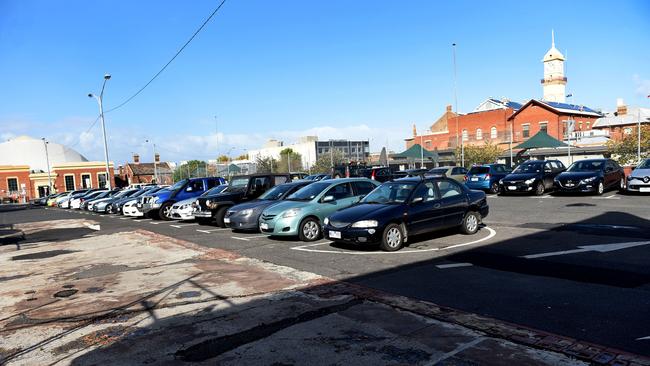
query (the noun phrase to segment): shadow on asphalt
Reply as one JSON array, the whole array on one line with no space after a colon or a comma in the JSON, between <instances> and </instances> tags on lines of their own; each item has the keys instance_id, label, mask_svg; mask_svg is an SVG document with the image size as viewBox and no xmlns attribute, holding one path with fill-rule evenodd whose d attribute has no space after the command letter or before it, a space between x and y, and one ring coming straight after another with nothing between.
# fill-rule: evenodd
<instances>
[{"instance_id":1,"label":"shadow on asphalt","mask_svg":"<svg viewBox=\"0 0 650 366\"><path fill-rule=\"evenodd\" d=\"M647 245L607 253L607 261L603 253L590 251L532 259L521 258L526 254L572 250L583 246L630 241L629 233L650 229L650 221L624 212L608 212L586 220L564 225L562 230L551 228L440 257L399 266L365 275L346 278L347 282L503 320L548 332L649 356L650 349L634 338L646 336L650 311L647 307L650 253ZM197 315L179 315L161 319L155 316L159 303L152 300L155 296L172 292L180 283L154 290L144 297L118 307L75 317L81 324L8 356L4 361L46 345L91 323L100 322L115 323L100 333L92 335L91 339L118 339L115 343L97 348L72 360L73 365L108 364L140 355L148 349L164 349L178 361L197 362L210 360L238 347L245 346L297 325L343 311L360 303L361 299L354 297L343 302L261 321L259 312L268 311L269 300L256 300L218 310L210 304ZM250 315L250 326L244 330L233 332L219 328L205 328L214 319L245 318ZM368 335L352 334L346 338L328 341L336 347L344 347L352 342L363 343L367 352L378 352L372 346L380 341ZM121 325L120 319L147 311L155 321L150 326L139 328ZM387 356L391 362L410 364L426 361L426 354L420 359L407 358L412 353L399 348ZM178 299L174 306L228 298L213 293L211 299L193 302L191 293ZM94 345L80 339L65 347L81 352ZM449 261L472 264L461 268L439 269L435 265ZM329 285L319 285L300 291L322 294L330 291ZM594 236L607 229L611 234L594 243ZM435 237L457 233L452 230L431 235ZM148 359L148 363L162 363L170 360ZM198 293L207 290L195 283ZM48 322L67 321L71 319L52 319ZM175 344L184 344L174 349L166 349ZM17 322L15 326L34 326Z\"/></svg>"}]
</instances>

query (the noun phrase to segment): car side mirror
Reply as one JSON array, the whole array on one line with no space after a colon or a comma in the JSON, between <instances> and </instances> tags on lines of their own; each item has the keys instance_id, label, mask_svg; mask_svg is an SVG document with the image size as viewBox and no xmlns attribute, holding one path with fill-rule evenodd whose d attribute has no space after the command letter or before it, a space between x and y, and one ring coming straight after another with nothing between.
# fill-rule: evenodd
<instances>
[{"instance_id":1,"label":"car side mirror","mask_svg":"<svg viewBox=\"0 0 650 366\"><path fill-rule=\"evenodd\" d=\"M321 201L324 203L331 202L335 201L334 196L329 195L324 197L323 197Z\"/></svg>"},{"instance_id":2,"label":"car side mirror","mask_svg":"<svg viewBox=\"0 0 650 366\"><path fill-rule=\"evenodd\" d=\"M413 204L414 204L418 203L423 202L423 197L416 197L410 202Z\"/></svg>"}]
</instances>

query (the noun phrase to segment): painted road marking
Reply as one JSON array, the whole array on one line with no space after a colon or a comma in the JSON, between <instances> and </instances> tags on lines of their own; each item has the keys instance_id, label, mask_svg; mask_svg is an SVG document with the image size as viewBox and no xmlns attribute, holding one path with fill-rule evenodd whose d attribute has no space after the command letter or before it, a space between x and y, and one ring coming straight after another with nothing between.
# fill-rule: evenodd
<instances>
[{"instance_id":1,"label":"painted road marking","mask_svg":"<svg viewBox=\"0 0 650 366\"><path fill-rule=\"evenodd\" d=\"M555 198L554 196L547 194L548 195L536 196L532 196L528 198L535 199L551 199Z\"/></svg>"},{"instance_id":2,"label":"painted road marking","mask_svg":"<svg viewBox=\"0 0 650 366\"><path fill-rule=\"evenodd\" d=\"M187 224L171 225L170 225L171 227L180 228L188 226L194 226L199 224L197 223L189 223Z\"/></svg>"},{"instance_id":3,"label":"painted road marking","mask_svg":"<svg viewBox=\"0 0 650 366\"><path fill-rule=\"evenodd\" d=\"M621 197L615 194L612 195L604 197L592 197L592 199L621 199Z\"/></svg>"},{"instance_id":4,"label":"painted road marking","mask_svg":"<svg viewBox=\"0 0 650 366\"><path fill-rule=\"evenodd\" d=\"M465 267L472 266L472 264L470 263L454 263L450 264L436 265L437 268L444 269L450 268Z\"/></svg>"},{"instance_id":5,"label":"painted road marking","mask_svg":"<svg viewBox=\"0 0 650 366\"><path fill-rule=\"evenodd\" d=\"M230 230L229 228L220 228L216 229L204 230L199 229L195 230L198 232L207 233L215 232L219 231Z\"/></svg>"},{"instance_id":6,"label":"painted road marking","mask_svg":"<svg viewBox=\"0 0 650 366\"><path fill-rule=\"evenodd\" d=\"M373 252L364 252L342 251L332 250L312 249L312 247L331 243L329 241L294 247L289 249L310 252L357 255L383 255L402 254L423 253L421 252L440 251L447 250L479 243L490 239L496 235L496 231L487 226L483 228L489 232L489 235L483 238L460 244L452 245L445 247L425 249L403 250L392 252L385 252L381 251Z\"/></svg>"},{"instance_id":7,"label":"painted road marking","mask_svg":"<svg viewBox=\"0 0 650 366\"><path fill-rule=\"evenodd\" d=\"M250 241L250 239L266 237L268 237L271 235L258 235L254 236L244 237L239 237L231 236L232 239L240 240L245 241Z\"/></svg>"},{"instance_id":8,"label":"painted road marking","mask_svg":"<svg viewBox=\"0 0 650 366\"><path fill-rule=\"evenodd\" d=\"M124 218L120 218L120 220L125 220L129 219L126 217L122 217Z\"/></svg>"},{"instance_id":9,"label":"painted road marking","mask_svg":"<svg viewBox=\"0 0 650 366\"><path fill-rule=\"evenodd\" d=\"M636 339L637 341L644 340L650 340L650 336L645 336L647 337L641 337Z\"/></svg>"},{"instance_id":10,"label":"painted road marking","mask_svg":"<svg viewBox=\"0 0 650 366\"><path fill-rule=\"evenodd\" d=\"M163 223L161 222L152 222L154 221L150 222L150 224L157 225Z\"/></svg>"},{"instance_id":11,"label":"painted road marking","mask_svg":"<svg viewBox=\"0 0 650 366\"><path fill-rule=\"evenodd\" d=\"M531 259L555 256L569 254L592 251L601 252L601 253L619 250L633 247L646 245L650 244L650 241L642 241L640 242L628 242L622 243L604 244L598 245L580 246L576 249L563 251L552 252L526 255L522 258Z\"/></svg>"}]
</instances>

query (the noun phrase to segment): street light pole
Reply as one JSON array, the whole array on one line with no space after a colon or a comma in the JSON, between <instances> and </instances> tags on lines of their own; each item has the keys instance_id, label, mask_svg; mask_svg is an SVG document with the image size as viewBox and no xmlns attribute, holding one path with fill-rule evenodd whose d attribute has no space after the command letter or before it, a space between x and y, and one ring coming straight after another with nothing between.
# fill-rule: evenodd
<instances>
[{"instance_id":1,"label":"street light pole","mask_svg":"<svg viewBox=\"0 0 650 366\"><path fill-rule=\"evenodd\" d=\"M41 138L44 143L46 157L46 161L48 174L48 195L52 194L53 193L51 177L51 172L49 160L48 146L47 146L49 142L46 141L45 138Z\"/></svg>"},{"instance_id":2,"label":"street light pole","mask_svg":"<svg viewBox=\"0 0 650 366\"><path fill-rule=\"evenodd\" d=\"M637 144L638 142L637 151L637 163L641 163L641 107L639 107L638 112L638 127L637 131L638 139Z\"/></svg>"},{"instance_id":3,"label":"street light pole","mask_svg":"<svg viewBox=\"0 0 650 366\"><path fill-rule=\"evenodd\" d=\"M104 116L103 105L103 95L105 86L107 81L111 78L111 74L104 74L104 80L99 97L98 97L91 93L88 96L97 100L99 105L100 114L104 144L105 165L106 171L106 186L110 191L111 187L111 175L109 171L109 159L106 133Z\"/></svg>"}]
</instances>

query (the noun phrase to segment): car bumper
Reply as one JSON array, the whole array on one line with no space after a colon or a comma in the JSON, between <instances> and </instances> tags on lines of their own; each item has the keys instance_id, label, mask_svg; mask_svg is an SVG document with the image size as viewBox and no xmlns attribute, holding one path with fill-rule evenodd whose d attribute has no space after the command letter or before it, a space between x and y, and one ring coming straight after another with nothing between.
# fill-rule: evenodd
<instances>
[{"instance_id":1,"label":"car bumper","mask_svg":"<svg viewBox=\"0 0 650 366\"><path fill-rule=\"evenodd\" d=\"M143 204L141 205L143 206L138 208L145 214L151 211L160 209L160 208L162 204L160 203L146 203L148 204Z\"/></svg>"},{"instance_id":2,"label":"car bumper","mask_svg":"<svg viewBox=\"0 0 650 366\"><path fill-rule=\"evenodd\" d=\"M646 193L650 193L650 183L645 183L641 181L635 180L633 181L629 181L627 185L627 191L634 192Z\"/></svg>"},{"instance_id":3,"label":"car bumper","mask_svg":"<svg viewBox=\"0 0 650 366\"><path fill-rule=\"evenodd\" d=\"M172 209L171 212L171 217L172 219L181 220L193 220L195 217L194 212L191 210L184 210Z\"/></svg>"},{"instance_id":4,"label":"car bumper","mask_svg":"<svg viewBox=\"0 0 650 366\"><path fill-rule=\"evenodd\" d=\"M478 181L473 181L469 180L465 182L465 184L468 188L472 189L481 190L486 190L490 188L490 181L488 180L482 180L482 179Z\"/></svg>"},{"instance_id":5,"label":"car bumper","mask_svg":"<svg viewBox=\"0 0 650 366\"><path fill-rule=\"evenodd\" d=\"M123 210L123 214L126 216L139 217L144 216L144 213L141 211L137 209L139 208L132 206L128 207L124 207Z\"/></svg>"},{"instance_id":6,"label":"car bumper","mask_svg":"<svg viewBox=\"0 0 650 366\"><path fill-rule=\"evenodd\" d=\"M500 188L502 192L513 193L525 193L532 192L533 190L533 185L529 185L524 183L518 182L519 183L511 182L504 182L500 184Z\"/></svg>"},{"instance_id":7,"label":"car bumper","mask_svg":"<svg viewBox=\"0 0 650 366\"><path fill-rule=\"evenodd\" d=\"M273 220L266 221L264 220L260 220L259 224L260 232L267 233L273 236L294 236L298 235L298 228L300 220L295 217L289 218L277 218Z\"/></svg>"},{"instance_id":8,"label":"car bumper","mask_svg":"<svg viewBox=\"0 0 650 366\"><path fill-rule=\"evenodd\" d=\"M554 185L555 190L559 192L574 193L587 193L596 192L598 189L598 183L596 182L585 184L587 183L580 183L573 186L568 186L555 182Z\"/></svg>"},{"instance_id":9,"label":"car bumper","mask_svg":"<svg viewBox=\"0 0 650 366\"><path fill-rule=\"evenodd\" d=\"M212 218L212 212L210 211L199 210L201 211L196 211L193 213L196 219L197 218Z\"/></svg>"},{"instance_id":10,"label":"car bumper","mask_svg":"<svg viewBox=\"0 0 650 366\"><path fill-rule=\"evenodd\" d=\"M348 227L344 228L337 228L327 225L323 229L323 235L325 239L333 241L359 245L374 244L381 242L383 232L382 228L352 228ZM336 235L337 232L341 235Z\"/></svg>"},{"instance_id":11,"label":"car bumper","mask_svg":"<svg viewBox=\"0 0 650 366\"><path fill-rule=\"evenodd\" d=\"M225 226L237 230L259 230L259 216L232 216L224 218L224 222Z\"/></svg>"}]
</instances>

